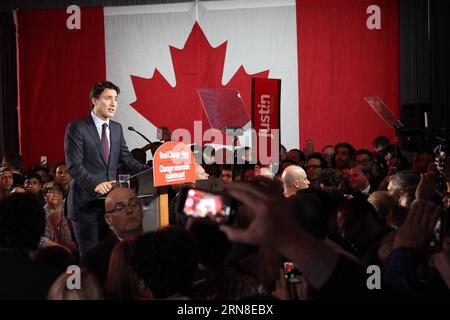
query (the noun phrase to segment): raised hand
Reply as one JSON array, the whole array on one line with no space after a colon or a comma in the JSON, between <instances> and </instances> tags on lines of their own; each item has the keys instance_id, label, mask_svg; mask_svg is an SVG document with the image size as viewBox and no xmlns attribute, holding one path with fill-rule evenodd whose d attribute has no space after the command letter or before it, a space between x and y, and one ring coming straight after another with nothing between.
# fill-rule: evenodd
<instances>
[{"instance_id":1,"label":"raised hand","mask_svg":"<svg viewBox=\"0 0 450 320\"><path fill-rule=\"evenodd\" d=\"M405 221L396 233L394 240L394 248L408 248L416 250L423 253L427 248L437 222L442 213L442 208L428 201L419 200L419 201L414 202L407 216Z\"/></svg>"}]
</instances>

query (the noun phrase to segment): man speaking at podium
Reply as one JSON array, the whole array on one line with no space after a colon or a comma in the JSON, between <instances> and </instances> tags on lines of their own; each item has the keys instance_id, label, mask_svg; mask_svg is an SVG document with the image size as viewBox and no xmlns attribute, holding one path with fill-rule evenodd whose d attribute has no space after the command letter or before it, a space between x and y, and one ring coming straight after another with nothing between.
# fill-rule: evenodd
<instances>
[{"instance_id":1,"label":"man speaking at podium","mask_svg":"<svg viewBox=\"0 0 450 320\"><path fill-rule=\"evenodd\" d=\"M131 174L136 174L149 168L135 160L130 153L126 144L123 134L122 126L117 122L110 120L114 115L117 109L117 98L120 91L119 87L108 81L103 81L94 85L90 93L91 113L84 118L71 122L66 129L64 145L67 167L72 178L67 198L67 210L68 216L72 221L75 235L81 256L91 248L97 245L99 241L99 227L103 220L104 208L104 201L99 199L110 191L116 181L118 165L122 164L124 169Z\"/></svg>"}]
</instances>

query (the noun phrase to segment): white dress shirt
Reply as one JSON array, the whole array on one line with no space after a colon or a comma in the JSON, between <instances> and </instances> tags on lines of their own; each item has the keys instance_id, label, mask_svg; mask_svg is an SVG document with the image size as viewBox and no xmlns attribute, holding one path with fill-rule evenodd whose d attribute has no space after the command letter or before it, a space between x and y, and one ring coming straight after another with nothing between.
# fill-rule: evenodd
<instances>
[{"instance_id":1,"label":"white dress shirt","mask_svg":"<svg viewBox=\"0 0 450 320\"><path fill-rule=\"evenodd\" d=\"M110 134L109 123L109 119L106 120L108 121L104 121L97 116L95 115L93 111L91 111L91 115L95 124L95 125L101 141L102 135L102 126L105 122L107 124L106 133L108 141L109 147L110 145Z\"/></svg>"}]
</instances>

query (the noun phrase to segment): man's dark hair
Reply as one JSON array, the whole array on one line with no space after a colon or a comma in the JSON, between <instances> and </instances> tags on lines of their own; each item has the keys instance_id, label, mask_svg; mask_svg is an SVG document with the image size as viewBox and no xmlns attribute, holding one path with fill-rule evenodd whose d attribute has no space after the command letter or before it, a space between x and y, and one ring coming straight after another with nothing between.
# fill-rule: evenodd
<instances>
[{"instance_id":1,"label":"man's dark hair","mask_svg":"<svg viewBox=\"0 0 450 320\"><path fill-rule=\"evenodd\" d=\"M42 186L42 177L34 171L32 171L26 176L25 181L33 178L37 179Z\"/></svg>"},{"instance_id":2,"label":"man's dark hair","mask_svg":"<svg viewBox=\"0 0 450 320\"><path fill-rule=\"evenodd\" d=\"M245 169L246 165L240 164L236 164L235 166L234 164L235 177L240 177L242 176L244 172L244 167ZM221 174L223 170L230 171L234 170L233 169L233 165L229 164L223 164L221 170Z\"/></svg>"},{"instance_id":3,"label":"man's dark hair","mask_svg":"<svg viewBox=\"0 0 450 320\"><path fill-rule=\"evenodd\" d=\"M297 149L292 149L287 152L293 152L297 153L298 157L299 157L300 161L306 161L306 157L304 153L301 150Z\"/></svg>"},{"instance_id":4,"label":"man's dark hair","mask_svg":"<svg viewBox=\"0 0 450 320\"><path fill-rule=\"evenodd\" d=\"M398 161L396 165L397 169L397 171L400 171L409 169L409 166L408 159L405 157L400 149L395 147L395 145L388 145L384 150L386 153L391 155L391 158L395 158L399 160Z\"/></svg>"},{"instance_id":5,"label":"man's dark hair","mask_svg":"<svg viewBox=\"0 0 450 320\"><path fill-rule=\"evenodd\" d=\"M192 289L194 274L198 261L198 251L197 242L194 236L186 230L177 226L170 226L158 230L146 233L136 239L132 246L132 254L130 263L139 278L143 279L146 285L151 291L156 299L163 299L177 293L186 294Z\"/></svg>"},{"instance_id":6,"label":"man's dark hair","mask_svg":"<svg viewBox=\"0 0 450 320\"><path fill-rule=\"evenodd\" d=\"M223 164L221 170L225 170L230 171L232 170L232 165L230 164Z\"/></svg>"},{"instance_id":7,"label":"man's dark hair","mask_svg":"<svg viewBox=\"0 0 450 320\"><path fill-rule=\"evenodd\" d=\"M372 143L374 147L385 149L390 143L389 139L385 136L377 136L373 141Z\"/></svg>"},{"instance_id":8,"label":"man's dark hair","mask_svg":"<svg viewBox=\"0 0 450 320\"><path fill-rule=\"evenodd\" d=\"M12 250L25 251L29 251L36 250L41 237L44 233L45 229L45 212L37 196L29 193L14 193L0 201L0 248Z\"/></svg>"},{"instance_id":9,"label":"man's dark hair","mask_svg":"<svg viewBox=\"0 0 450 320\"><path fill-rule=\"evenodd\" d=\"M19 154L11 152L7 152L6 154L5 152L4 158L8 164L8 167L12 169L19 170L21 169L22 163L22 158Z\"/></svg>"},{"instance_id":10,"label":"man's dark hair","mask_svg":"<svg viewBox=\"0 0 450 320\"><path fill-rule=\"evenodd\" d=\"M66 165L67 166L66 162L62 161L59 161L55 166L55 171L56 171L58 167L62 165Z\"/></svg>"},{"instance_id":11,"label":"man's dark hair","mask_svg":"<svg viewBox=\"0 0 450 320\"><path fill-rule=\"evenodd\" d=\"M288 159L286 159L282 161L280 165L280 167L284 164L288 163L292 165L298 165L295 161Z\"/></svg>"},{"instance_id":12,"label":"man's dark hair","mask_svg":"<svg viewBox=\"0 0 450 320\"><path fill-rule=\"evenodd\" d=\"M325 168L326 164L326 162L324 158L322 157L321 153L317 152L313 153L309 156L308 156L307 160L309 161L311 159L317 159L321 161L320 165L322 169Z\"/></svg>"},{"instance_id":13,"label":"man's dark hair","mask_svg":"<svg viewBox=\"0 0 450 320\"><path fill-rule=\"evenodd\" d=\"M348 150L350 159L354 159L355 154L355 150L353 146L351 144L344 142L342 143L340 143L336 144L335 149L336 153L337 151L337 149L341 147L346 148Z\"/></svg>"},{"instance_id":14,"label":"man's dark hair","mask_svg":"<svg viewBox=\"0 0 450 320\"><path fill-rule=\"evenodd\" d=\"M48 168L40 165L37 165L33 167L32 168L29 172L29 176L30 175L39 171L43 171L47 173L48 175L49 173L49 172Z\"/></svg>"},{"instance_id":15,"label":"man's dark hair","mask_svg":"<svg viewBox=\"0 0 450 320\"><path fill-rule=\"evenodd\" d=\"M356 151L355 156L356 157L357 155L364 154L368 156L369 156L370 159L374 158L373 157L372 151L371 153L369 150L365 149L360 149Z\"/></svg>"},{"instance_id":16,"label":"man's dark hair","mask_svg":"<svg viewBox=\"0 0 450 320\"><path fill-rule=\"evenodd\" d=\"M89 95L90 103L90 109L92 110L94 106L92 103L92 98L94 98L98 99L101 95L105 89L112 89L116 91L118 96L120 93L120 88L111 82L109 81L101 81L101 82L94 84L91 90Z\"/></svg>"}]
</instances>

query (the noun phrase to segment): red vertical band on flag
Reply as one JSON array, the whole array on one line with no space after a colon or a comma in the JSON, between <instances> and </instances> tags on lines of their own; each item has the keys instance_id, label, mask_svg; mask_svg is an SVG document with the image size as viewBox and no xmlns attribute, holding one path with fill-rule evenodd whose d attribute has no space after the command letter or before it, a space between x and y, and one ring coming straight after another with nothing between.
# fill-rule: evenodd
<instances>
[{"instance_id":1,"label":"red vertical band on flag","mask_svg":"<svg viewBox=\"0 0 450 320\"><path fill-rule=\"evenodd\" d=\"M24 161L24 168L38 163L41 155L46 155L49 162L64 161L64 135L67 124L89 112L89 91L94 83L105 79L106 75L104 27L103 8L90 8L80 10L80 29L70 30L67 26L67 21L72 22L74 18L73 13L68 13L64 10L18 11L18 29L19 83L20 105L21 151Z\"/></svg>"},{"instance_id":2,"label":"red vertical band on flag","mask_svg":"<svg viewBox=\"0 0 450 320\"><path fill-rule=\"evenodd\" d=\"M252 81L252 120L253 128L256 132L257 146L256 150L257 152L256 157L257 161L264 165L268 165L270 160L273 163L278 163L280 132L280 104L281 80L275 79L253 78Z\"/></svg>"},{"instance_id":3,"label":"red vertical band on flag","mask_svg":"<svg viewBox=\"0 0 450 320\"><path fill-rule=\"evenodd\" d=\"M299 107L300 143L302 147L307 139L312 139L315 146L321 148L326 145L344 141L352 143L357 148L372 148L371 143L375 136L382 135L393 137L394 133L365 102L363 96L379 96L390 108L395 115L399 115L399 24L398 1L390 0L369 1L365 0L297 0L297 19L299 82Z\"/></svg>"}]
</instances>

